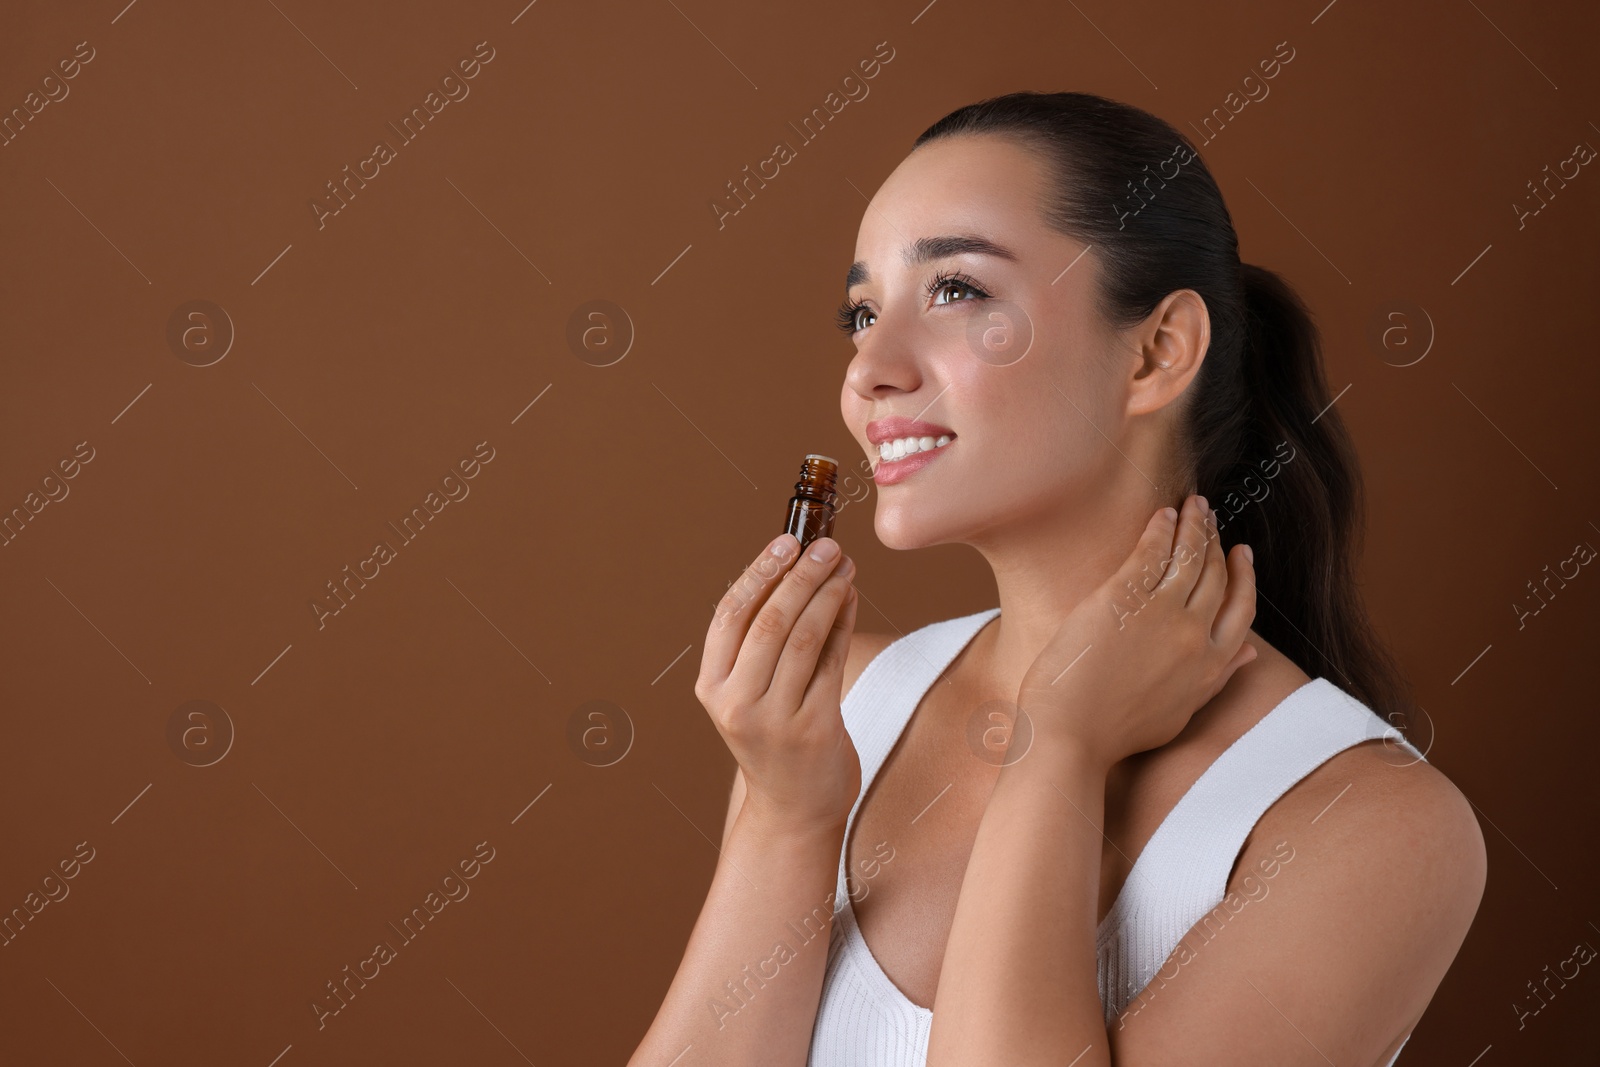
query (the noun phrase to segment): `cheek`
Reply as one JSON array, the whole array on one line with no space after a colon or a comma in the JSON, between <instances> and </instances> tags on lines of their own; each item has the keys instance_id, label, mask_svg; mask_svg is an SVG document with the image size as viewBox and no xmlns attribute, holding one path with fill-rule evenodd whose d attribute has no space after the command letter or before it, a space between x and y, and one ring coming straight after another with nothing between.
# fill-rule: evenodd
<instances>
[{"instance_id":1,"label":"cheek","mask_svg":"<svg viewBox=\"0 0 1600 1067\"><path fill-rule=\"evenodd\" d=\"M843 422L852 437L862 449L866 448L866 442L859 435L869 415L869 406L850 385L847 379L841 387L839 402L839 408Z\"/></svg>"},{"instance_id":2,"label":"cheek","mask_svg":"<svg viewBox=\"0 0 1600 1067\"><path fill-rule=\"evenodd\" d=\"M1000 369L988 368L971 383L973 394L981 396L985 422L1000 454L1026 458L1026 463L1007 463L1002 469L1006 476L1059 487L1092 481L1101 476L1108 461L1123 462L1111 442L1119 440L1120 420L1109 380L1095 368L1096 354L1079 351L1034 352L1014 366Z\"/></svg>"}]
</instances>

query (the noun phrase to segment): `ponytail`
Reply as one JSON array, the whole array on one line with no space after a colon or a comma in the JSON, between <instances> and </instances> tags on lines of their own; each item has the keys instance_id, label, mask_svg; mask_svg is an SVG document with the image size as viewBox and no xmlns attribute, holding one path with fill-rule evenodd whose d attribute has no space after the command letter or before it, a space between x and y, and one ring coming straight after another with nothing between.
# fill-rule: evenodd
<instances>
[{"instance_id":1,"label":"ponytail","mask_svg":"<svg viewBox=\"0 0 1600 1067\"><path fill-rule=\"evenodd\" d=\"M1355 583L1354 565L1362 527L1362 486L1355 454L1322 376L1319 334L1304 304L1275 272L1240 261L1236 232L1220 191L1192 143L1171 125L1141 109L1090 94L1017 92L969 105L948 114L919 135L914 145L962 133L998 133L1015 138L1046 161L1054 180L1043 214L1050 228L1089 244L1100 265L1099 311L1115 329L1139 324L1172 292L1190 288L1203 298L1211 321L1210 345L1183 402L1181 471L1217 512L1224 549L1242 541L1253 546L1257 576L1256 632L1313 677L1325 676L1401 731L1412 726L1410 695L1404 677L1374 632Z\"/></svg>"},{"instance_id":2,"label":"ponytail","mask_svg":"<svg viewBox=\"0 0 1600 1067\"><path fill-rule=\"evenodd\" d=\"M1353 574L1364 525L1363 487L1355 451L1324 380L1319 332L1302 300L1275 272L1243 262L1240 267L1246 321L1240 364L1246 409L1237 454L1219 459L1216 451L1194 455L1195 484L1216 510L1224 547L1246 542L1254 549L1258 604L1253 629L1312 676L1325 675L1396 726L1411 726L1409 686L1386 648L1375 637Z\"/></svg>"}]
</instances>

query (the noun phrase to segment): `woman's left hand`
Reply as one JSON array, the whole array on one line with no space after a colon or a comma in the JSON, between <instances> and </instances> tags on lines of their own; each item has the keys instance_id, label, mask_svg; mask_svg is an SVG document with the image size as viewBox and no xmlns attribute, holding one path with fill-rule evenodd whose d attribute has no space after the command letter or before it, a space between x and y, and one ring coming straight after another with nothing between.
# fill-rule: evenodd
<instances>
[{"instance_id":1,"label":"woman's left hand","mask_svg":"<svg viewBox=\"0 0 1600 1067\"><path fill-rule=\"evenodd\" d=\"M1243 642L1255 615L1255 574L1244 544L1224 558L1213 512L1192 495L1175 519L1166 507L1153 516L1124 566L1071 612L1024 676L1017 700L1033 731L1033 745L1066 745L1106 770L1130 755L1164 745L1177 736L1195 713L1219 692L1236 669L1256 658L1255 648Z\"/></svg>"}]
</instances>

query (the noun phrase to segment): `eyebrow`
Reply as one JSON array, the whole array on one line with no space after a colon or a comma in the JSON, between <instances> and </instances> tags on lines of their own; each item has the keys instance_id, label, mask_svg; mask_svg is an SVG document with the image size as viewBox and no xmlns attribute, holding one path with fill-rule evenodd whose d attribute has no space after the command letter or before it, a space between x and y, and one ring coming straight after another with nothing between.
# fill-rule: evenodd
<instances>
[{"instance_id":1,"label":"eyebrow","mask_svg":"<svg viewBox=\"0 0 1600 1067\"><path fill-rule=\"evenodd\" d=\"M1014 252L983 237L972 234L921 237L903 250L902 257L906 266L910 267L961 254L988 255L1015 261L1019 258ZM848 270L845 287L847 291L857 285L870 281L870 275L865 261L855 261Z\"/></svg>"}]
</instances>

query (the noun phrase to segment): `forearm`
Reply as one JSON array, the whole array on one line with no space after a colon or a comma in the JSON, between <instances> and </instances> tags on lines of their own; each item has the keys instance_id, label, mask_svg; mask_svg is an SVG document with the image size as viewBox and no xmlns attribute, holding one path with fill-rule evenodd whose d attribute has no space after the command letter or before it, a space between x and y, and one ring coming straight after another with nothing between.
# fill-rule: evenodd
<instances>
[{"instance_id":1,"label":"forearm","mask_svg":"<svg viewBox=\"0 0 1600 1067\"><path fill-rule=\"evenodd\" d=\"M981 822L969 860L939 978L928 1058L929 1067L983 1063L1073 1065L1077 1067L1110 1067L1111 1058L1098 989L1096 935L1106 775L1105 767L1072 749L1054 748L1039 737L1024 758L1002 769Z\"/></svg>"},{"instance_id":2,"label":"forearm","mask_svg":"<svg viewBox=\"0 0 1600 1067\"><path fill-rule=\"evenodd\" d=\"M668 1067L692 1044L693 1054L685 1060L701 1067L756 1063L804 1065L807 1057L824 975L844 825L802 831L765 825L746 804L737 817L681 963L656 1018L629 1062L629 1067Z\"/></svg>"}]
</instances>

